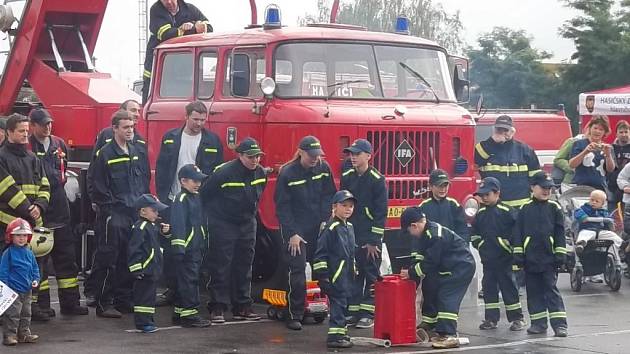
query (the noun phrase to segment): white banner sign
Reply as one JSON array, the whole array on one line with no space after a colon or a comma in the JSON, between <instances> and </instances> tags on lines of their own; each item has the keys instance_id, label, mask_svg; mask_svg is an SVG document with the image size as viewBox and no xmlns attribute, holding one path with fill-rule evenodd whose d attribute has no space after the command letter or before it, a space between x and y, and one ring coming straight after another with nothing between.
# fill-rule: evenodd
<instances>
[{"instance_id":1,"label":"white banner sign","mask_svg":"<svg viewBox=\"0 0 630 354\"><path fill-rule=\"evenodd\" d=\"M626 94L625 93L613 94L583 94L585 93L579 95L579 115L593 115L598 114L615 116L613 115L619 115L630 116L630 93Z\"/></svg>"},{"instance_id":2,"label":"white banner sign","mask_svg":"<svg viewBox=\"0 0 630 354\"><path fill-rule=\"evenodd\" d=\"M10 307L17 298L18 294L11 289L4 283L0 280L0 316Z\"/></svg>"}]
</instances>

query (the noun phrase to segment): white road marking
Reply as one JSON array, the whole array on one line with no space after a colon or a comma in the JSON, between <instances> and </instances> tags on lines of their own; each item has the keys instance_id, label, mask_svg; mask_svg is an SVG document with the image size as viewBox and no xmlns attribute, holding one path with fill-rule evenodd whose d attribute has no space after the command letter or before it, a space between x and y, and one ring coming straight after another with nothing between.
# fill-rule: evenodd
<instances>
[{"instance_id":1,"label":"white road marking","mask_svg":"<svg viewBox=\"0 0 630 354\"><path fill-rule=\"evenodd\" d=\"M229 321L222 324L213 323L212 325L207 328L209 328L218 326L233 325L243 324L256 323L263 323L274 322L273 320L265 319L260 319L262 320L234 321ZM179 329L184 328L181 326L171 326L169 327L158 327L158 331L166 330ZM143 332L141 330L133 329L127 329L129 330L124 330L125 332L130 333L139 333Z\"/></svg>"},{"instance_id":2,"label":"white road marking","mask_svg":"<svg viewBox=\"0 0 630 354\"><path fill-rule=\"evenodd\" d=\"M630 334L630 330L620 330L616 331L613 331L594 333L571 335L565 338L551 337L537 338L496 344L462 347L448 350L449 352L477 350L499 348L503 348L545 342L565 340L575 338L598 337L596 336L613 335ZM434 350L428 350L404 352L399 352L395 354L413 354L436 353L444 353L445 349L436 349Z\"/></svg>"}]
</instances>

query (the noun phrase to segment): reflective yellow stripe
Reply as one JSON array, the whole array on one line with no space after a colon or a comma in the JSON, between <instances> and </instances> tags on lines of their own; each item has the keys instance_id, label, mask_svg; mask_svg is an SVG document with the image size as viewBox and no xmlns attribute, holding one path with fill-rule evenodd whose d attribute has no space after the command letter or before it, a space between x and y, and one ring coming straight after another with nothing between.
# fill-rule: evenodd
<instances>
[{"instance_id":1,"label":"reflective yellow stripe","mask_svg":"<svg viewBox=\"0 0 630 354\"><path fill-rule=\"evenodd\" d=\"M153 314L155 313L155 309L156 308L152 307L134 306L134 313L144 313Z\"/></svg>"},{"instance_id":2,"label":"reflective yellow stripe","mask_svg":"<svg viewBox=\"0 0 630 354\"><path fill-rule=\"evenodd\" d=\"M128 157L120 157L122 158L118 158L110 160L107 161L108 165L115 164L115 163L128 162L130 161L130 158Z\"/></svg>"},{"instance_id":3,"label":"reflective yellow stripe","mask_svg":"<svg viewBox=\"0 0 630 354\"><path fill-rule=\"evenodd\" d=\"M478 245L477 248L480 249L481 247L485 242L485 240L481 240Z\"/></svg>"},{"instance_id":4,"label":"reflective yellow stripe","mask_svg":"<svg viewBox=\"0 0 630 354\"><path fill-rule=\"evenodd\" d=\"M192 239L194 235L194 228L193 228L190 233L186 241L185 240L185 245L184 245L186 248Z\"/></svg>"},{"instance_id":5,"label":"reflective yellow stripe","mask_svg":"<svg viewBox=\"0 0 630 354\"><path fill-rule=\"evenodd\" d=\"M479 171L488 172L512 173L519 172L528 172L528 166L526 165L500 165L489 164L479 167Z\"/></svg>"},{"instance_id":6,"label":"reflective yellow stripe","mask_svg":"<svg viewBox=\"0 0 630 354\"><path fill-rule=\"evenodd\" d=\"M460 207L460 206L459 202L455 199L450 197L446 197L446 201L447 200L453 203L458 207Z\"/></svg>"},{"instance_id":7,"label":"reflective yellow stripe","mask_svg":"<svg viewBox=\"0 0 630 354\"><path fill-rule=\"evenodd\" d=\"M198 310L196 309L182 309L180 313L180 317L186 317L198 314Z\"/></svg>"},{"instance_id":8,"label":"reflective yellow stripe","mask_svg":"<svg viewBox=\"0 0 630 354\"><path fill-rule=\"evenodd\" d=\"M535 314L530 314L530 320L546 319L547 317L547 313L545 310L544 312L534 313Z\"/></svg>"},{"instance_id":9,"label":"reflective yellow stripe","mask_svg":"<svg viewBox=\"0 0 630 354\"><path fill-rule=\"evenodd\" d=\"M142 264L138 263L129 266L129 271L132 272L138 271L142 269Z\"/></svg>"},{"instance_id":10,"label":"reflective yellow stripe","mask_svg":"<svg viewBox=\"0 0 630 354\"><path fill-rule=\"evenodd\" d=\"M267 182L266 181L266 179L264 178L260 179L257 179L251 182L252 187L253 186Z\"/></svg>"},{"instance_id":11,"label":"reflective yellow stripe","mask_svg":"<svg viewBox=\"0 0 630 354\"><path fill-rule=\"evenodd\" d=\"M218 151L217 149L213 148L208 148L204 149L205 152L212 153L217 153Z\"/></svg>"},{"instance_id":12,"label":"reflective yellow stripe","mask_svg":"<svg viewBox=\"0 0 630 354\"><path fill-rule=\"evenodd\" d=\"M513 253L516 254L522 254L523 252L523 247L519 247L517 246L513 248Z\"/></svg>"},{"instance_id":13,"label":"reflective yellow stripe","mask_svg":"<svg viewBox=\"0 0 630 354\"><path fill-rule=\"evenodd\" d=\"M454 313L442 312L438 312L438 319L444 319L456 321L458 320L458 314Z\"/></svg>"},{"instance_id":14,"label":"reflective yellow stripe","mask_svg":"<svg viewBox=\"0 0 630 354\"><path fill-rule=\"evenodd\" d=\"M163 141L163 144L174 144L174 140L172 139L167 139Z\"/></svg>"},{"instance_id":15,"label":"reflective yellow stripe","mask_svg":"<svg viewBox=\"0 0 630 354\"><path fill-rule=\"evenodd\" d=\"M74 288L78 286L78 278L75 277L73 278L57 279L59 289L65 289Z\"/></svg>"},{"instance_id":16,"label":"reflective yellow stripe","mask_svg":"<svg viewBox=\"0 0 630 354\"><path fill-rule=\"evenodd\" d=\"M221 188L232 187L245 187L245 183L239 182L228 182L221 185Z\"/></svg>"},{"instance_id":17,"label":"reflective yellow stripe","mask_svg":"<svg viewBox=\"0 0 630 354\"><path fill-rule=\"evenodd\" d=\"M326 334L333 335L344 335L347 333L347 329L343 328L338 328L332 327L328 329L328 333Z\"/></svg>"},{"instance_id":18,"label":"reflective yellow stripe","mask_svg":"<svg viewBox=\"0 0 630 354\"><path fill-rule=\"evenodd\" d=\"M39 156L45 156L45 152L37 152L36 155Z\"/></svg>"},{"instance_id":19,"label":"reflective yellow stripe","mask_svg":"<svg viewBox=\"0 0 630 354\"><path fill-rule=\"evenodd\" d=\"M438 320L437 316L433 317L434 316L430 316L423 314L422 315L422 322L428 323L429 324L433 324L437 323Z\"/></svg>"},{"instance_id":20,"label":"reflective yellow stripe","mask_svg":"<svg viewBox=\"0 0 630 354\"><path fill-rule=\"evenodd\" d=\"M566 312L553 312L549 313L549 319L558 318L566 318Z\"/></svg>"},{"instance_id":21,"label":"reflective yellow stripe","mask_svg":"<svg viewBox=\"0 0 630 354\"><path fill-rule=\"evenodd\" d=\"M329 227L330 232L331 231L337 226L340 224L338 221L333 222Z\"/></svg>"},{"instance_id":22,"label":"reflective yellow stripe","mask_svg":"<svg viewBox=\"0 0 630 354\"><path fill-rule=\"evenodd\" d=\"M365 211L367 216L370 220L374 220L373 216L372 216L368 207L365 207Z\"/></svg>"},{"instance_id":23,"label":"reflective yellow stripe","mask_svg":"<svg viewBox=\"0 0 630 354\"><path fill-rule=\"evenodd\" d=\"M156 34L158 40L162 42L162 38L165 32L171 28L172 28L171 24L165 24L159 28Z\"/></svg>"},{"instance_id":24,"label":"reflective yellow stripe","mask_svg":"<svg viewBox=\"0 0 630 354\"><path fill-rule=\"evenodd\" d=\"M484 150L480 142L475 145L475 149L483 159L487 159L490 157L488 153Z\"/></svg>"},{"instance_id":25,"label":"reflective yellow stripe","mask_svg":"<svg viewBox=\"0 0 630 354\"><path fill-rule=\"evenodd\" d=\"M8 203L11 208L16 209L25 199L26 201L26 196L22 191L18 191L9 201Z\"/></svg>"},{"instance_id":26,"label":"reflective yellow stripe","mask_svg":"<svg viewBox=\"0 0 630 354\"><path fill-rule=\"evenodd\" d=\"M0 212L0 223L7 225L11 222L16 219L16 217L1 211Z\"/></svg>"},{"instance_id":27,"label":"reflective yellow stripe","mask_svg":"<svg viewBox=\"0 0 630 354\"><path fill-rule=\"evenodd\" d=\"M49 283L48 279L41 281L41 282L39 286L39 290L49 290Z\"/></svg>"},{"instance_id":28,"label":"reflective yellow stripe","mask_svg":"<svg viewBox=\"0 0 630 354\"><path fill-rule=\"evenodd\" d=\"M149 256L143 264L142 266L146 269L146 268L151 261L154 257L154 249L152 249L150 254Z\"/></svg>"},{"instance_id":29,"label":"reflective yellow stripe","mask_svg":"<svg viewBox=\"0 0 630 354\"><path fill-rule=\"evenodd\" d=\"M185 200L186 194L184 193L182 193L179 198L179 201L182 202L183 202L184 198Z\"/></svg>"},{"instance_id":30,"label":"reflective yellow stripe","mask_svg":"<svg viewBox=\"0 0 630 354\"><path fill-rule=\"evenodd\" d=\"M305 179L303 180L292 181L287 184L288 186L292 186L301 185L306 183L306 180Z\"/></svg>"},{"instance_id":31,"label":"reflective yellow stripe","mask_svg":"<svg viewBox=\"0 0 630 354\"><path fill-rule=\"evenodd\" d=\"M143 221L140 226L140 230L143 230L147 223L147 221Z\"/></svg>"},{"instance_id":32,"label":"reflective yellow stripe","mask_svg":"<svg viewBox=\"0 0 630 354\"><path fill-rule=\"evenodd\" d=\"M348 311L353 312L357 312L361 310L361 309L360 305L349 305L348 307Z\"/></svg>"},{"instance_id":33,"label":"reflective yellow stripe","mask_svg":"<svg viewBox=\"0 0 630 354\"><path fill-rule=\"evenodd\" d=\"M6 191L10 186L15 184L15 182L14 178L10 175L6 177L0 183L0 195L4 194Z\"/></svg>"},{"instance_id":34,"label":"reflective yellow stripe","mask_svg":"<svg viewBox=\"0 0 630 354\"><path fill-rule=\"evenodd\" d=\"M500 303L496 302L498 303L485 303L484 305L485 309L500 309Z\"/></svg>"},{"instance_id":35,"label":"reflective yellow stripe","mask_svg":"<svg viewBox=\"0 0 630 354\"><path fill-rule=\"evenodd\" d=\"M521 302L510 305L505 305L506 310L509 311L513 311L519 309L523 308L522 307L520 303Z\"/></svg>"},{"instance_id":36,"label":"reflective yellow stripe","mask_svg":"<svg viewBox=\"0 0 630 354\"><path fill-rule=\"evenodd\" d=\"M510 209L507 207L503 205L499 204L497 204L497 208L502 209L500 210L508 211L508 213Z\"/></svg>"},{"instance_id":37,"label":"reflective yellow stripe","mask_svg":"<svg viewBox=\"0 0 630 354\"><path fill-rule=\"evenodd\" d=\"M150 78L151 78L152 74L151 71L145 70L144 69L143 76L143 77Z\"/></svg>"},{"instance_id":38,"label":"reflective yellow stripe","mask_svg":"<svg viewBox=\"0 0 630 354\"><path fill-rule=\"evenodd\" d=\"M371 232L376 234L383 235L384 235L384 231L386 231L382 228L372 226L374 227L371 228Z\"/></svg>"},{"instance_id":39,"label":"reflective yellow stripe","mask_svg":"<svg viewBox=\"0 0 630 354\"><path fill-rule=\"evenodd\" d=\"M42 198L49 202L50 199L50 193L48 192L42 191L37 194L37 198Z\"/></svg>"},{"instance_id":40,"label":"reflective yellow stripe","mask_svg":"<svg viewBox=\"0 0 630 354\"><path fill-rule=\"evenodd\" d=\"M138 139L137 141L136 139L136 142L141 144L145 144L147 143L143 140Z\"/></svg>"},{"instance_id":41,"label":"reflective yellow stripe","mask_svg":"<svg viewBox=\"0 0 630 354\"><path fill-rule=\"evenodd\" d=\"M185 247L186 245L186 241L181 239L172 239L170 244L172 245L170 246L181 246Z\"/></svg>"},{"instance_id":42,"label":"reflective yellow stripe","mask_svg":"<svg viewBox=\"0 0 630 354\"><path fill-rule=\"evenodd\" d=\"M523 253L526 252L527 247L531 239L530 235L529 237L528 235L525 239L523 249Z\"/></svg>"},{"instance_id":43,"label":"reflective yellow stripe","mask_svg":"<svg viewBox=\"0 0 630 354\"><path fill-rule=\"evenodd\" d=\"M443 276L447 276L452 275L452 273L448 271L446 272L439 272L439 275Z\"/></svg>"},{"instance_id":44,"label":"reflective yellow stripe","mask_svg":"<svg viewBox=\"0 0 630 354\"><path fill-rule=\"evenodd\" d=\"M342 173L342 176L346 176L354 172L354 169L349 169L351 170L348 170Z\"/></svg>"},{"instance_id":45,"label":"reflective yellow stripe","mask_svg":"<svg viewBox=\"0 0 630 354\"><path fill-rule=\"evenodd\" d=\"M41 181L41 185L46 186L50 186L50 185L49 181L47 177L42 177Z\"/></svg>"},{"instance_id":46,"label":"reflective yellow stripe","mask_svg":"<svg viewBox=\"0 0 630 354\"><path fill-rule=\"evenodd\" d=\"M561 254L565 254L567 253L567 249L564 247L555 247L554 252L554 253Z\"/></svg>"},{"instance_id":47,"label":"reflective yellow stripe","mask_svg":"<svg viewBox=\"0 0 630 354\"><path fill-rule=\"evenodd\" d=\"M525 204L531 200L530 198L525 198L521 199L508 201L502 201L507 205L517 208L520 207Z\"/></svg>"},{"instance_id":48,"label":"reflective yellow stripe","mask_svg":"<svg viewBox=\"0 0 630 354\"><path fill-rule=\"evenodd\" d=\"M313 264L313 270L316 270L327 269L327 263L324 261L320 262L318 262Z\"/></svg>"},{"instance_id":49,"label":"reflective yellow stripe","mask_svg":"<svg viewBox=\"0 0 630 354\"><path fill-rule=\"evenodd\" d=\"M424 275L423 271L422 271L420 263L419 262L415 265L414 269L417 275L420 277Z\"/></svg>"},{"instance_id":50,"label":"reflective yellow stripe","mask_svg":"<svg viewBox=\"0 0 630 354\"><path fill-rule=\"evenodd\" d=\"M24 193L27 195L37 195L38 191L39 193L40 186L31 184L24 184L20 186L20 187L23 193Z\"/></svg>"},{"instance_id":51,"label":"reflective yellow stripe","mask_svg":"<svg viewBox=\"0 0 630 354\"><path fill-rule=\"evenodd\" d=\"M375 307L374 305L366 304L360 304L360 308L361 310L366 311L372 313L375 311Z\"/></svg>"},{"instance_id":52,"label":"reflective yellow stripe","mask_svg":"<svg viewBox=\"0 0 630 354\"><path fill-rule=\"evenodd\" d=\"M471 238L471 242L475 242L476 241L481 240L481 236L477 235L472 235Z\"/></svg>"},{"instance_id":53,"label":"reflective yellow stripe","mask_svg":"<svg viewBox=\"0 0 630 354\"><path fill-rule=\"evenodd\" d=\"M341 260L340 264L338 268L333 277L332 282L333 283L335 283L337 279L340 275L342 270L345 263L345 260Z\"/></svg>"},{"instance_id":54,"label":"reflective yellow stripe","mask_svg":"<svg viewBox=\"0 0 630 354\"><path fill-rule=\"evenodd\" d=\"M323 177L329 177L329 173L321 173L318 175L316 175L312 177L312 180L317 180L322 178Z\"/></svg>"},{"instance_id":55,"label":"reflective yellow stripe","mask_svg":"<svg viewBox=\"0 0 630 354\"><path fill-rule=\"evenodd\" d=\"M533 177L536 173L541 172L541 171L542 170L539 169L535 170L529 171L529 177Z\"/></svg>"},{"instance_id":56,"label":"reflective yellow stripe","mask_svg":"<svg viewBox=\"0 0 630 354\"><path fill-rule=\"evenodd\" d=\"M380 179L381 177L378 173L373 170L370 170L370 174L377 179Z\"/></svg>"},{"instance_id":57,"label":"reflective yellow stripe","mask_svg":"<svg viewBox=\"0 0 630 354\"><path fill-rule=\"evenodd\" d=\"M228 163L229 162L225 162L221 164L216 166L213 170L213 172L215 172Z\"/></svg>"},{"instance_id":58,"label":"reflective yellow stripe","mask_svg":"<svg viewBox=\"0 0 630 354\"><path fill-rule=\"evenodd\" d=\"M508 253L512 253L512 251L510 247L505 240L500 237L497 237L497 240L500 246L508 252Z\"/></svg>"}]
</instances>

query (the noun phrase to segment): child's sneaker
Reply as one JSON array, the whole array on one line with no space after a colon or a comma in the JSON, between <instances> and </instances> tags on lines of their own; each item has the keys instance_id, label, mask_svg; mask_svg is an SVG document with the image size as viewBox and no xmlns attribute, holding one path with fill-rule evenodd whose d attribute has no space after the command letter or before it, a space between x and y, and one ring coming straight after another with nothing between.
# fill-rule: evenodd
<instances>
[{"instance_id":1,"label":"child's sneaker","mask_svg":"<svg viewBox=\"0 0 630 354\"><path fill-rule=\"evenodd\" d=\"M38 335L31 334L27 334L25 335L19 336L18 341L20 343L35 343L37 342L39 337Z\"/></svg>"},{"instance_id":2,"label":"child's sneaker","mask_svg":"<svg viewBox=\"0 0 630 354\"><path fill-rule=\"evenodd\" d=\"M5 336L3 340L3 345L8 346L16 346L18 343L17 337L15 336Z\"/></svg>"},{"instance_id":3,"label":"child's sneaker","mask_svg":"<svg viewBox=\"0 0 630 354\"><path fill-rule=\"evenodd\" d=\"M261 316L252 311L251 308L247 308L233 314L233 318L234 320L243 321L245 320L256 321L261 319Z\"/></svg>"},{"instance_id":4,"label":"child's sneaker","mask_svg":"<svg viewBox=\"0 0 630 354\"><path fill-rule=\"evenodd\" d=\"M496 329L497 327L497 323L493 321L487 320L483 320L479 327L480 330L487 330Z\"/></svg>"},{"instance_id":5,"label":"child's sneaker","mask_svg":"<svg viewBox=\"0 0 630 354\"><path fill-rule=\"evenodd\" d=\"M141 331L144 333L153 333L157 331L158 329L159 328L154 325L146 325L142 327Z\"/></svg>"},{"instance_id":6,"label":"child's sneaker","mask_svg":"<svg viewBox=\"0 0 630 354\"><path fill-rule=\"evenodd\" d=\"M525 327L525 322L522 320L517 320L513 321L510 327L510 330L513 331L520 331L524 329Z\"/></svg>"},{"instance_id":7,"label":"child's sneaker","mask_svg":"<svg viewBox=\"0 0 630 354\"><path fill-rule=\"evenodd\" d=\"M365 329L370 328L374 326L374 320L366 317L367 318L362 318L357 322L356 327L356 328L361 329Z\"/></svg>"}]
</instances>

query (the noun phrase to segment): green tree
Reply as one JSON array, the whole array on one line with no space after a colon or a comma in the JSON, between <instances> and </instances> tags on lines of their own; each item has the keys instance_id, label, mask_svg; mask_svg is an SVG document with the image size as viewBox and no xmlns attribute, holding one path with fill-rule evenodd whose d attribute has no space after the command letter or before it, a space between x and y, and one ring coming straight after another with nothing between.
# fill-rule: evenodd
<instances>
[{"instance_id":1,"label":"green tree","mask_svg":"<svg viewBox=\"0 0 630 354\"><path fill-rule=\"evenodd\" d=\"M396 20L399 15L403 14L409 18L411 35L433 40L443 46L451 52L456 53L461 51L464 46L462 36L463 26L458 12L451 14L444 10L441 4L435 3L431 0L348 0L341 3L337 20L340 23L362 26L371 31L393 32ZM331 0L318 0L318 9L316 14L308 14L300 20L301 24L316 22L329 22Z\"/></svg>"},{"instance_id":2,"label":"green tree","mask_svg":"<svg viewBox=\"0 0 630 354\"><path fill-rule=\"evenodd\" d=\"M485 108L529 108L532 104L541 107L551 107L558 103L552 92L557 80L545 70L542 60L552 57L549 53L535 49L531 44L531 39L524 30L514 30L503 27L495 27L491 32L483 34L478 40L478 49L469 48L467 52L471 62L470 73L470 78L473 85L473 99L483 94Z\"/></svg>"}]
</instances>

